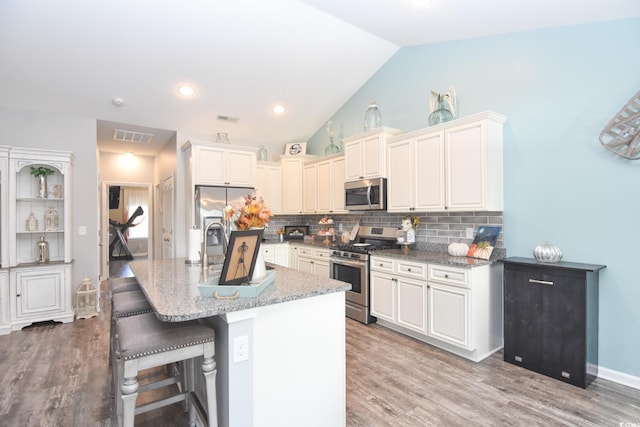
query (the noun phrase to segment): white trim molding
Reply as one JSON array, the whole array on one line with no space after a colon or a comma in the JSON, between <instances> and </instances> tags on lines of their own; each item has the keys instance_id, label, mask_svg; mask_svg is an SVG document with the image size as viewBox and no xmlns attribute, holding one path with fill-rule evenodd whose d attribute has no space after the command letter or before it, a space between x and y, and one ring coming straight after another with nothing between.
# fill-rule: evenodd
<instances>
[{"instance_id":1,"label":"white trim molding","mask_svg":"<svg viewBox=\"0 0 640 427\"><path fill-rule=\"evenodd\" d=\"M621 372L599 366L598 371L598 378L600 378L608 380L627 386L637 389L640 389L640 377L635 376Z\"/></svg>"}]
</instances>

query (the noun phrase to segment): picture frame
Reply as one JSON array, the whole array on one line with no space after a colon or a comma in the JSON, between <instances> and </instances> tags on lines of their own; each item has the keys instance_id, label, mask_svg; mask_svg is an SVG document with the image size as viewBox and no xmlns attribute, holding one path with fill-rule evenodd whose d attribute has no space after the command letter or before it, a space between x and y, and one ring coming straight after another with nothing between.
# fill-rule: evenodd
<instances>
[{"instance_id":1,"label":"picture frame","mask_svg":"<svg viewBox=\"0 0 640 427\"><path fill-rule=\"evenodd\" d=\"M232 231L230 237L219 281L219 285L235 285L248 284L252 277L263 236L263 229L251 229L249 230L240 230Z\"/></svg>"},{"instance_id":2,"label":"picture frame","mask_svg":"<svg viewBox=\"0 0 640 427\"><path fill-rule=\"evenodd\" d=\"M467 256L470 257L488 260L491 256L501 230L501 226L480 226L477 231L476 235L468 251Z\"/></svg>"},{"instance_id":3,"label":"picture frame","mask_svg":"<svg viewBox=\"0 0 640 427\"><path fill-rule=\"evenodd\" d=\"M284 155L287 156L293 156L293 157L306 155L307 142L298 142L296 143L289 143L285 145L285 151Z\"/></svg>"}]
</instances>

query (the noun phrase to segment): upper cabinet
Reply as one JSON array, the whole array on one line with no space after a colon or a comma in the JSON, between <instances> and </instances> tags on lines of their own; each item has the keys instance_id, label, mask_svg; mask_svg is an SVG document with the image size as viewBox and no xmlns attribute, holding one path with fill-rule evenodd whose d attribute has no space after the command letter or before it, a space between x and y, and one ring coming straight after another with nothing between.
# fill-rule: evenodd
<instances>
[{"instance_id":1,"label":"upper cabinet","mask_svg":"<svg viewBox=\"0 0 640 427\"><path fill-rule=\"evenodd\" d=\"M262 197L269 208L274 214L282 214L282 170L279 163L274 163L258 162L256 169L256 184L255 191L256 195Z\"/></svg>"},{"instance_id":2,"label":"upper cabinet","mask_svg":"<svg viewBox=\"0 0 640 427\"><path fill-rule=\"evenodd\" d=\"M303 207L304 213L311 214L327 214L346 213L344 198L344 194L345 158L343 154L338 154L330 157L325 157L320 160L305 164L303 176L304 184Z\"/></svg>"},{"instance_id":3,"label":"upper cabinet","mask_svg":"<svg viewBox=\"0 0 640 427\"><path fill-rule=\"evenodd\" d=\"M303 211L303 175L304 159L298 158L289 159L281 158L282 176L282 214L301 214Z\"/></svg>"},{"instance_id":4,"label":"upper cabinet","mask_svg":"<svg viewBox=\"0 0 640 427\"><path fill-rule=\"evenodd\" d=\"M503 211L503 124L506 117L494 112L485 112L402 135L391 140L388 145L388 212L423 211Z\"/></svg>"},{"instance_id":5,"label":"upper cabinet","mask_svg":"<svg viewBox=\"0 0 640 427\"><path fill-rule=\"evenodd\" d=\"M217 143L194 141L188 141L182 148L186 154L189 164L192 185L203 185L249 187L255 187L256 161L256 154L254 149L237 147L232 148L215 146Z\"/></svg>"},{"instance_id":6,"label":"upper cabinet","mask_svg":"<svg viewBox=\"0 0 640 427\"><path fill-rule=\"evenodd\" d=\"M70 207L71 193L71 171L72 153L54 150L17 148L12 148L10 152L9 169L9 262L10 266L33 265L37 262L36 245L43 237L48 242L50 262L71 262L71 211Z\"/></svg>"},{"instance_id":7,"label":"upper cabinet","mask_svg":"<svg viewBox=\"0 0 640 427\"><path fill-rule=\"evenodd\" d=\"M386 143L387 139L395 135L403 134L401 130L383 127L367 132L344 138L345 166L345 181L352 181L362 179L381 177L386 177Z\"/></svg>"}]
</instances>

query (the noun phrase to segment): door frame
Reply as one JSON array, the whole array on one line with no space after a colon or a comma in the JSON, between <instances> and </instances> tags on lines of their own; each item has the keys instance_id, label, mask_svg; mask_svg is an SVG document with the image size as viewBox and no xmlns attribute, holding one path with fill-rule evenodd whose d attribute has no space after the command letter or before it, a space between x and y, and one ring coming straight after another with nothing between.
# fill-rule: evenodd
<instances>
[{"instance_id":1,"label":"door frame","mask_svg":"<svg viewBox=\"0 0 640 427\"><path fill-rule=\"evenodd\" d=\"M154 259L154 213L154 203L153 184L149 183L124 182L120 181L102 181L102 198L101 221L101 258L100 263L101 269L101 281L110 278L109 271L109 211L109 205L108 201L109 191L109 187L113 186L146 188L148 194L147 198L148 202L148 212L145 213L148 215L148 260Z\"/></svg>"}]
</instances>

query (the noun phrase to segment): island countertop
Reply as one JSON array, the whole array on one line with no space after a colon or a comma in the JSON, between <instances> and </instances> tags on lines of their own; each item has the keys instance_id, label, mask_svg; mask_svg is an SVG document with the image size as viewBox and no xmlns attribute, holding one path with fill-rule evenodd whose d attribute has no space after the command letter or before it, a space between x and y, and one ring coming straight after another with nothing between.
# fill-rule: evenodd
<instances>
[{"instance_id":1,"label":"island countertop","mask_svg":"<svg viewBox=\"0 0 640 427\"><path fill-rule=\"evenodd\" d=\"M270 305L332 293L345 291L351 289L351 284L344 282L315 275L276 265L269 264L277 273L274 283L268 286L261 294L254 298L241 298L230 300L225 300L201 296L197 285L206 283L214 274L210 273L206 274L200 266L187 265L184 258L164 260L132 261L129 265L144 293L154 309L159 319L163 321L185 321Z\"/></svg>"}]
</instances>

